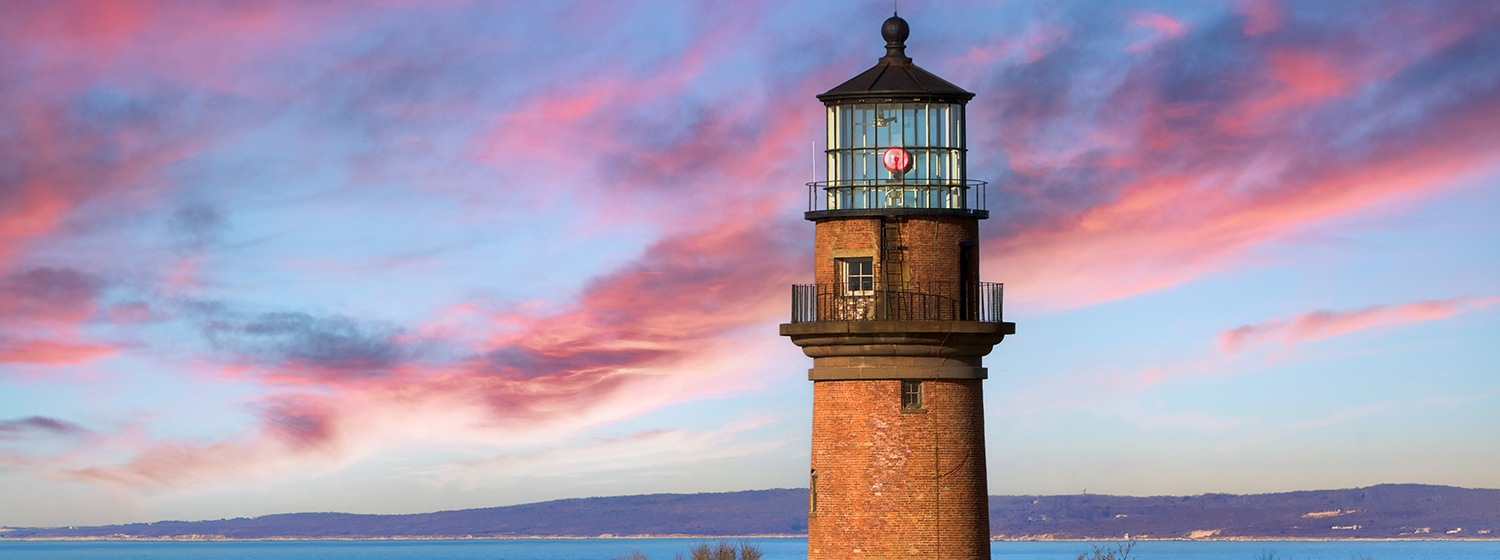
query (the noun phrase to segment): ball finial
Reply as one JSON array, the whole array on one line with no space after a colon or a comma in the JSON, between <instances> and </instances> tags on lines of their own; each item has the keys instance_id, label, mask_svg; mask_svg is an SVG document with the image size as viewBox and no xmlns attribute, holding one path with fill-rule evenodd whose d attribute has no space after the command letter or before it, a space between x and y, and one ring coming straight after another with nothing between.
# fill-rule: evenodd
<instances>
[{"instance_id":1,"label":"ball finial","mask_svg":"<svg viewBox=\"0 0 1500 560\"><path fill-rule=\"evenodd\" d=\"M909 36L910 31L908 23L903 19L898 16L892 16L883 23L881 31L883 37L887 42L889 46L904 46L904 42Z\"/></svg>"},{"instance_id":2,"label":"ball finial","mask_svg":"<svg viewBox=\"0 0 1500 560\"><path fill-rule=\"evenodd\" d=\"M887 49L886 58L894 62L907 61L911 60L905 54L905 41L909 36L910 30L906 20L894 15L883 22L881 32L883 37L887 42Z\"/></svg>"}]
</instances>

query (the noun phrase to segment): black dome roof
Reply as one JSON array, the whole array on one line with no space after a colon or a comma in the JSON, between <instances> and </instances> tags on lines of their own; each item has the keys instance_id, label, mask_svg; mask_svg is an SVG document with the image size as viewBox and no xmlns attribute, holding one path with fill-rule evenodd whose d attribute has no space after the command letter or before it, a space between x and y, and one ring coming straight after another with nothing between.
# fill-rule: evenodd
<instances>
[{"instance_id":1,"label":"black dome roof","mask_svg":"<svg viewBox=\"0 0 1500 560\"><path fill-rule=\"evenodd\" d=\"M905 55L905 40L909 35L909 26L904 19L894 16L885 21L882 26L882 35L886 40L887 53L875 66L817 97L826 104L851 101L869 100L965 102L974 97L973 93L967 91L913 64L911 59Z\"/></svg>"}]
</instances>

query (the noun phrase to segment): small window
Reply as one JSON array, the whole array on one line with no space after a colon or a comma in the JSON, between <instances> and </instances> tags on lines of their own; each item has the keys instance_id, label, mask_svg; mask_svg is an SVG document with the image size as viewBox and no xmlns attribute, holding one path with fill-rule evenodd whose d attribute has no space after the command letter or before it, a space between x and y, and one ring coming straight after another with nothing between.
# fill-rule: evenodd
<instances>
[{"instance_id":1,"label":"small window","mask_svg":"<svg viewBox=\"0 0 1500 560\"><path fill-rule=\"evenodd\" d=\"M919 380L902 380L901 384L902 400L902 408L907 409L919 409L923 407L923 393L922 382Z\"/></svg>"},{"instance_id":2,"label":"small window","mask_svg":"<svg viewBox=\"0 0 1500 560\"><path fill-rule=\"evenodd\" d=\"M809 500L810 498L809 513L810 516L816 516L818 503L818 473L815 469L810 472L810 485Z\"/></svg>"},{"instance_id":3,"label":"small window","mask_svg":"<svg viewBox=\"0 0 1500 560\"><path fill-rule=\"evenodd\" d=\"M870 295L874 289L873 257L853 258L839 259L840 274L844 284L846 295Z\"/></svg>"}]
</instances>

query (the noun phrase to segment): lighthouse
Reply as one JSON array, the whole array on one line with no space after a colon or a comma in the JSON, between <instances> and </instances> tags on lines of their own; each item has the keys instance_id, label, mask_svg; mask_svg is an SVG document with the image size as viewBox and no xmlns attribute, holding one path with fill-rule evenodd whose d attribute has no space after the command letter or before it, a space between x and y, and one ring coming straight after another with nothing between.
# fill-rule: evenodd
<instances>
[{"instance_id":1,"label":"lighthouse","mask_svg":"<svg viewBox=\"0 0 1500 560\"><path fill-rule=\"evenodd\" d=\"M984 182L968 178L965 105L974 95L919 67L905 53L909 25L894 15L881 25L886 51L875 66L817 97L826 108L826 181L809 183L807 219L815 223L814 284L793 286L791 320L779 329L814 360L808 375L814 392L809 504L809 560L984 559L990 558L982 382L988 375L981 359L1015 327L1002 319L1002 284L980 281L978 223L988 217Z\"/></svg>"}]
</instances>

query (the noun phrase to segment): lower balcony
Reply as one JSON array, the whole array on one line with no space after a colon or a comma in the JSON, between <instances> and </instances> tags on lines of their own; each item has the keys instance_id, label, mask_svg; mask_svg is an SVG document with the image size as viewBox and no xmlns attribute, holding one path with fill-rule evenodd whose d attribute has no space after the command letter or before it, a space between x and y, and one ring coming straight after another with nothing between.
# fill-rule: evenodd
<instances>
[{"instance_id":1,"label":"lower balcony","mask_svg":"<svg viewBox=\"0 0 1500 560\"><path fill-rule=\"evenodd\" d=\"M791 323L867 321L957 321L1002 322L1003 284L983 282L913 282L891 283L867 282L862 284L813 284L793 286Z\"/></svg>"}]
</instances>

